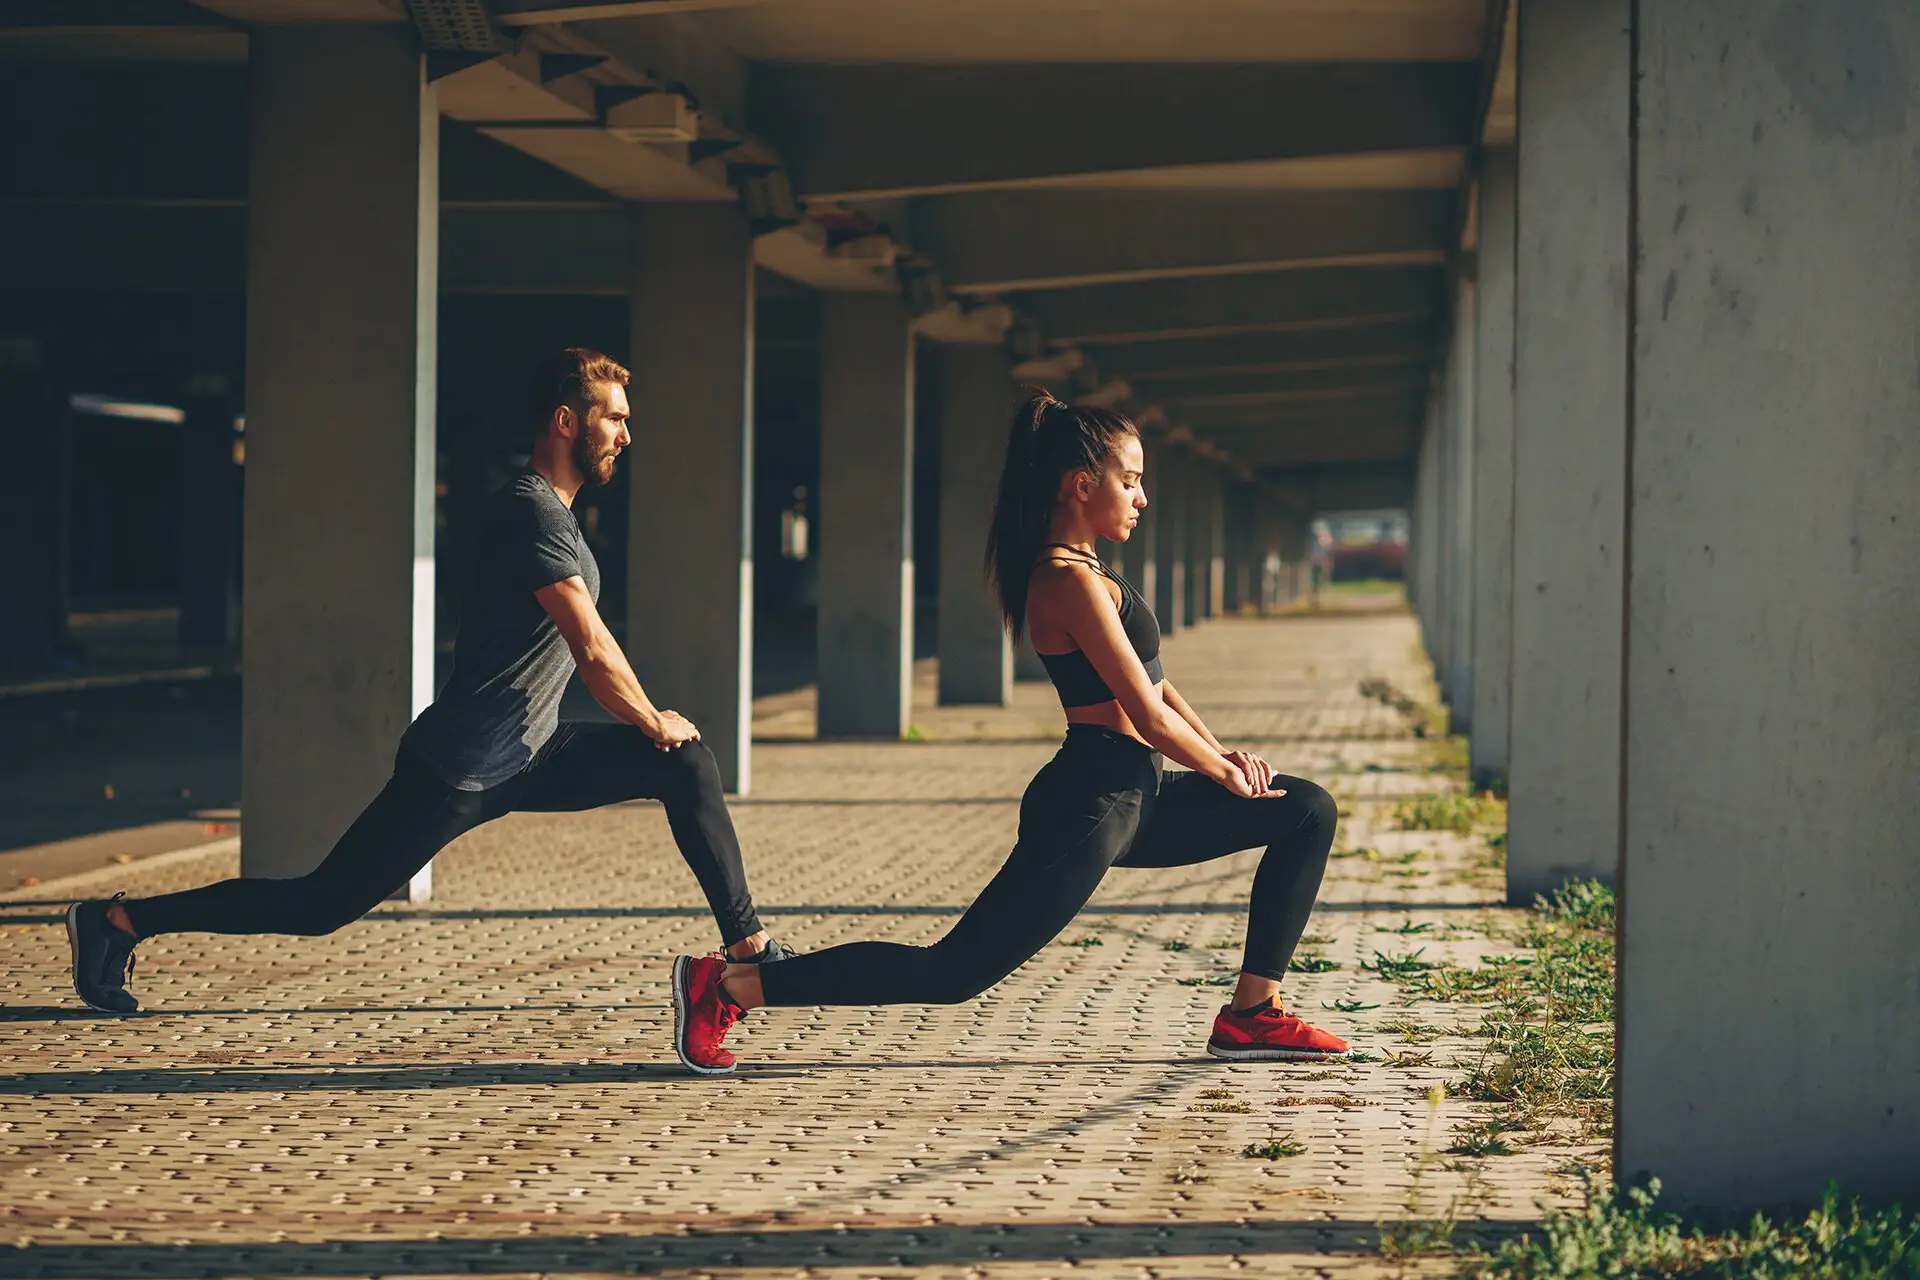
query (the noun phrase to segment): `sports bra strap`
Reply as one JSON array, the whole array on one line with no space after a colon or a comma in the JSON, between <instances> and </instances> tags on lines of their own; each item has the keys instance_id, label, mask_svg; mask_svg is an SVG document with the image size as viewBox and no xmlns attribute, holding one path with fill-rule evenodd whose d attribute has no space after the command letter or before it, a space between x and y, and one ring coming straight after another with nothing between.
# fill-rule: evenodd
<instances>
[{"instance_id":1,"label":"sports bra strap","mask_svg":"<svg viewBox=\"0 0 1920 1280\"><path fill-rule=\"evenodd\" d=\"M1069 553L1073 558L1072 562L1086 565L1094 568L1104 576L1124 586L1124 580L1120 578L1099 558L1088 554L1066 544L1043 544L1043 550L1058 549Z\"/></svg>"}]
</instances>

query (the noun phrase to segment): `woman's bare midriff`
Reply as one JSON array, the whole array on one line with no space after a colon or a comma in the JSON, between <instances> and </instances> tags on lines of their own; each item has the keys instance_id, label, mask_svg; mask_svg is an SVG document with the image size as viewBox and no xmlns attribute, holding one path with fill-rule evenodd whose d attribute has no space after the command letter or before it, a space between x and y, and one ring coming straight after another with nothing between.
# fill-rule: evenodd
<instances>
[{"instance_id":1,"label":"woman's bare midriff","mask_svg":"<svg viewBox=\"0 0 1920 1280\"><path fill-rule=\"evenodd\" d=\"M1127 735L1139 741L1144 745L1149 745L1120 705L1116 699L1101 703L1065 709L1065 713L1068 724L1088 724L1107 728ZM1155 695L1159 694L1160 686L1156 683L1153 687Z\"/></svg>"}]
</instances>

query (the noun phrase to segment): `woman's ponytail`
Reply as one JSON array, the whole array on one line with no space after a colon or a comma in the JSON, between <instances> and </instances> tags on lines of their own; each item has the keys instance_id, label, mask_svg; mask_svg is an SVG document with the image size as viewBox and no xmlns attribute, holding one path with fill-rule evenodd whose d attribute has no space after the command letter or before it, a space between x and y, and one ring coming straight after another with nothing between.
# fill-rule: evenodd
<instances>
[{"instance_id":1,"label":"woman's ponytail","mask_svg":"<svg viewBox=\"0 0 1920 1280\"><path fill-rule=\"evenodd\" d=\"M1068 469L1097 468L1121 436L1138 434L1130 420L1109 410L1063 403L1043 388L1033 388L1015 411L1009 431L1004 463L986 547L985 567L1011 634L1017 640L1025 630L1027 594L1035 560L1045 544L1061 477Z\"/></svg>"}]
</instances>

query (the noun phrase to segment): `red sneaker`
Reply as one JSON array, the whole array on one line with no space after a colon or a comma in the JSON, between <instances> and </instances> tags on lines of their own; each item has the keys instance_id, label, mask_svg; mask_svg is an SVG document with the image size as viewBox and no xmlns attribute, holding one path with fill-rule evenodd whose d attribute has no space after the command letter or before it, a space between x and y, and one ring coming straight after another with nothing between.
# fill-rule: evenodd
<instances>
[{"instance_id":1,"label":"red sneaker","mask_svg":"<svg viewBox=\"0 0 1920 1280\"><path fill-rule=\"evenodd\" d=\"M727 1032L745 1013L726 996L721 981L727 962L717 954L703 957L675 956L672 969L672 990L675 1019L675 1050L683 1064L693 1072L703 1074L728 1074L735 1069L735 1057L721 1045Z\"/></svg>"},{"instance_id":2,"label":"red sneaker","mask_svg":"<svg viewBox=\"0 0 1920 1280\"><path fill-rule=\"evenodd\" d=\"M1207 1048L1212 1057L1234 1060L1320 1059L1347 1054L1349 1047L1344 1040L1311 1026L1268 1001L1252 1010L1237 1012L1224 1005L1216 1017Z\"/></svg>"}]
</instances>

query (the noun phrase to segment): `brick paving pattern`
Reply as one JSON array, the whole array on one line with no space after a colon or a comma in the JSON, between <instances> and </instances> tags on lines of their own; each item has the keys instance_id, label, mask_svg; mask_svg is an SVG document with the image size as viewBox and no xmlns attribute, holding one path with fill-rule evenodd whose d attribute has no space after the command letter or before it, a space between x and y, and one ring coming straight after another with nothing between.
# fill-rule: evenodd
<instances>
[{"instance_id":1,"label":"brick paving pattern","mask_svg":"<svg viewBox=\"0 0 1920 1280\"><path fill-rule=\"evenodd\" d=\"M1567 1190L1554 1147L1483 1161L1471 1202L1463 1172L1430 1164L1413 1201L1414 1165L1475 1108L1426 1096L1474 1041L1450 1034L1415 1051L1381 1023L1404 1015L1396 988L1360 967L1404 920L1436 922L1426 954L1476 961L1505 911L1480 839L1386 829L1394 798L1449 784L1406 716L1357 691L1369 677L1425 688L1414 623L1397 613L1213 622L1168 643L1167 670L1224 738L1325 783L1342 800L1343 832L1308 947L1339 967L1287 980L1290 1003L1382 1060L1356 1064L1222 1064L1202 1056L1208 1024L1237 958L1255 853L1189 870L1117 871L1063 937L994 991L964 1007L756 1012L729 1040L744 1064L734 1077L690 1078L673 1061L664 978L670 956L715 945L711 921L654 805L510 818L466 836L440 858L432 905L392 906L328 939L173 936L142 946L135 988L151 1014L121 1021L75 1011L53 885L0 900L0 969L8 1063L0 1079L0 1276L431 1275L1036 1276L1391 1275L1434 1269L1382 1261L1376 1223L1445 1212L1518 1222ZM1045 687L1022 687L1015 707L938 709L924 680L912 744L812 744L809 693L762 703L755 794L734 809L765 919L803 950L863 937L922 943L938 936L1006 855L1023 785L1050 753L1061 721ZM142 893L182 887L232 871L230 848L120 870L120 887ZM1425 1003L1412 1016L1464 1032L1476 1011ZM1284 1136L1304 1151L1272 1162L1241 1151ZM98 874L67 896L105 890ZM1334 1000L1380 1006L1348 1015Z\"/></svg>"}]
</instances>

